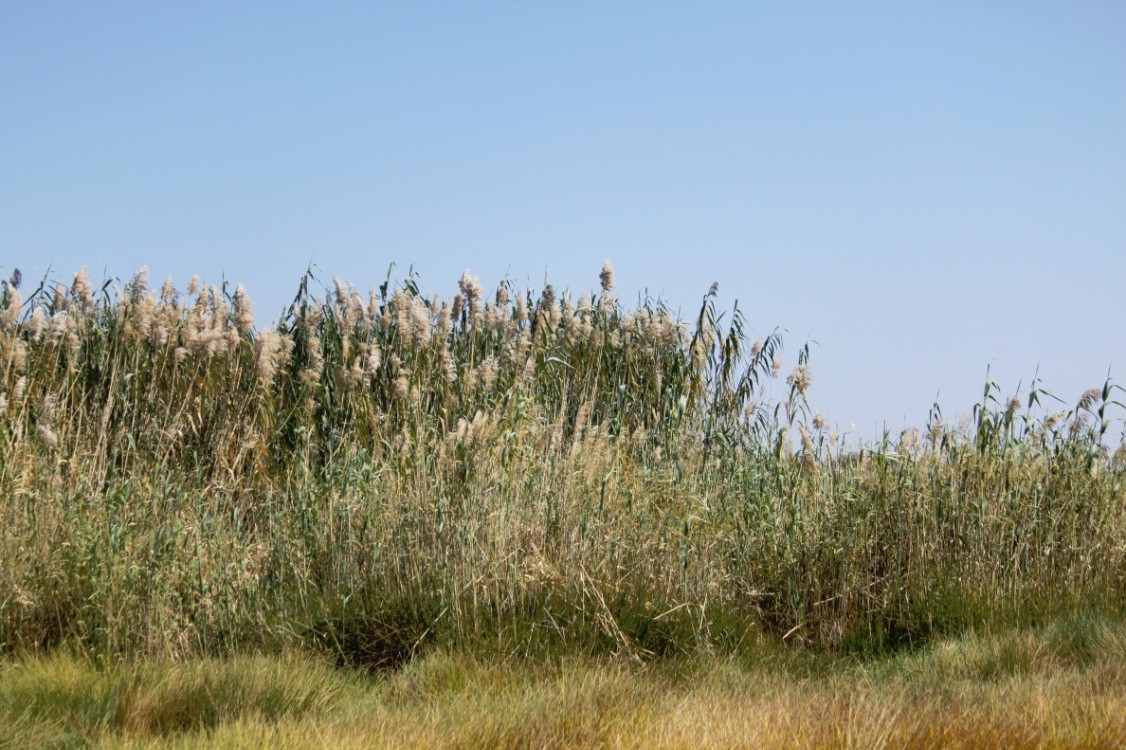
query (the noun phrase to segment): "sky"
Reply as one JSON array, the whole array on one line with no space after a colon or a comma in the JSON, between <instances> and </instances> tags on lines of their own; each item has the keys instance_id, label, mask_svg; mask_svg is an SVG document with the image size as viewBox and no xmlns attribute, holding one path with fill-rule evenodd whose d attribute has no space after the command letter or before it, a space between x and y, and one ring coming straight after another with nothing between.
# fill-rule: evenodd
<instances>
[{"instance_id":1,"label":"sky","mask_svg":"<svg viewBox=\"0 0 1126 750\"><path fill-rule=\"evenodd\" d=\"M709 286L718 280L720 308L738 303L755 337L783 328L789 368L802 344L811 341L812 401L830 423L865 438L923 423L936 398L950 420L970 412L989 373L1009 396L1036 376L1069 404L1111 374L1126 382L1126 9L1121 2L765 3L744 2L76 3L0 1L0 274L68 280L84 264L94 277L128 277L145 265L156 282L172 274L182 290L192 276L247 285L263 327L279 315L310 263L327 284L335 274L364 291L413 268L423 289L449 295L466 268L492 288L504 278L535 288L595 289L604 260L613 262L623 303L651 293L692 318Z\"/></svg>"}]
</instances>

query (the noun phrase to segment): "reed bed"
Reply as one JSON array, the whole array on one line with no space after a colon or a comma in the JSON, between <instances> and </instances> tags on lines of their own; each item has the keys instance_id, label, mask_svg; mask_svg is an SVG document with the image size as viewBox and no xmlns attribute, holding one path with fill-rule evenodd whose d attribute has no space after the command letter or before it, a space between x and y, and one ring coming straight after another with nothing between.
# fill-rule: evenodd
<instances>
[{"instance_id":1,"label":"reed bed","mask_svg":"<svg viewBox=\"0 0 1126 750\"><path fill-rule=\"evenodd\" d=\"M273 328L257 328L248 292L191 283L182 295L171 281L152 291L144 271L123 285L92 285L84 269L66 286L41 284L24 298L14 278L0 289L0 653L31 653L62 646L100 657L188 657L309 647L371 670L396 666L425 651L451 649L502 655L616 654L638 661L680 653L737 653L764 637L838 651L877 652L964 631L1030 625L1078 611L1122 614L1126 591L1126 447L1113 445L1122 389L1109 380L1060 412L1038 380L1020 399L1005 399L991 381L967 425L947 425L937 405L927 426L861 446L832 434L808 401L812 378L808 346L785 368L781 330L754 340L739 309L718 310L713 288L687 323L659 300L642 299L630 310L614 298L614 271L607 263L596 291L518 290L505 281L490 296L468 271L452 299L423 295L414 276L364 295L338 279L320 292L311 272Z\"/></svg>"}]
</instances>

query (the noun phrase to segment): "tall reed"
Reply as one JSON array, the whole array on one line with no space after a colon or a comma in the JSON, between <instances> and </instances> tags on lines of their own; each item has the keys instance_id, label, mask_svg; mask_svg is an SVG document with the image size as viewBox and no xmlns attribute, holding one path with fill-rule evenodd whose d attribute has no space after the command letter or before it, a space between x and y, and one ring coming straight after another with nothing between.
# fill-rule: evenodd
<instances>
[{"instance_id":1,"label":"tall reed","mask_svg":"<svg viewBox=\"0 0 1126 750\"><path fill-rule=\"evenodd\" d=\"M451 299L425 296L413 276L365 295L338 279L320 293L311 271L274 327L258 329L247 290L191 283L182 295L170 281L152 291L145 271L122 286L93 287L84 268L68 286L42 284L25 296L9 281L0 300L0 651L65 645L110 655L218 653L305 643L373 667L395 663L435 644L515 653L618 652L637 658L680 651L741 649L757 632L832 648L880 649L966 628L1028 622L1065 610L1120 610L1126 594L1126 448L1107 449L1121 388L1109 380L1070 409L1044 414L1050 395L1036 380L1025 401L1003 400L992 381L963 429L947 426L937 405L926 428L856 447L831 434L808 400L812 379L808 346L784 380L781 331L753 341L739 307L722 312L711 289L689 326L658 299L624 308L613 294L615 274L607 263L597 291L518 290L505 281L490 296L468 271Z\"/></svg>"}]
</instances>

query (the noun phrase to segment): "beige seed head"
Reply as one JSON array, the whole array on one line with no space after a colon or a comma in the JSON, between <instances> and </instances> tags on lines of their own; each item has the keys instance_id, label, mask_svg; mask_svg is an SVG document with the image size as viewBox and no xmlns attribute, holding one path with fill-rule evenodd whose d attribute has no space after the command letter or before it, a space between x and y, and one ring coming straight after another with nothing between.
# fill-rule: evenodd
<instances>
[{"instance_id":1,"label":"beige seed head","mask_svg":"<svg viewBox=\"0 0 1126 750\"><path fill-rule=\"evenodd\" d=\"M457 379L457 369L451 353L444 344L440 352L440 361L443 374L447 382L454 383Z\"/></svg>"},{"instance_id":2,"label":"beige seed head","mask_svg":"<svg viewBox=\"0 0 1126 750\"><path fill-rule=\"evenodd\" d=\"M21 400L26 390L27 381L25 376L20 375L16 382L12 392L12 399L13 403L18 402Z\"/></svg>"},{"instance_id":3,"label":"beige seed head","mask_svg":"<svg viewBox=\"0 0 1126 750\"><path fill-rule=\"evenodd\" d=\"M23 298L19 291L9 286L8 291L8 300L7 305L3 312L0 312L0 328L4 328L10 330L14 330L18 321L20 312L23 302Z\"/></svg>"},{"instance_id":4,"label":"beige seed head","mask_svg":"<svg viewBox=\"0 0 1126 750\"><path fill-rule=\"evenodd\" d=\"M480 376L482 384L485 390L491 389L497 378L498 364L495 356L491 355L481 363L480 370Z\"/></svg>"},{"instance_id":5,"label":"beige seed head","mask_svg":"<svg viewBox=\"0 0 1126 750\"><path fill-rule=\"evenodd\" d=\"M1101 390L1098 388L1090 388L1082 394L1077 404L1077 410L1092 411L1095 404L1101 397Z\"/></svg>"},{"instance_id":6,"label":"beige seed head","mask_svg":"<svg viewBox=\"0 0 1126 750\"><path fill-rule=\"evenodd\" d=\"M278 368L280 355L282 350L281 336L271 329L266 329L258 334L255 342L256 350L256 371L260 382L264 385L272 384Z\"/></svg>"},{"instance_id":7,"label":"beige seed head","mask_svg":"<svg viewBox=\"0 0 1126 750\"><path fill-rule=\"evenodd\" d=\"M82 266L74 277L72 285L72 292L79 301L84 309L88 311L93 304L92 289L89 278L88 271L86 266Z\"/></svg>"},{"instance_id":8,"label":"beige seed head","mask_svg":"<svg viewBox=\"0 0 1126 750\"><path fill-rule=\"evenodd\" d=\"M68 329L68 314L65 310L61 310L53 315L51 319L50 332L51 339L57 339L64 335Z\"/></svg>"},{"instance_id":9,"label":"beige seed head","mask_svg":"<svg viewBox=\"0 0 1126 750\"><path fill-rule=\"evenodd\" d=\"M68 300L65 288L61 282L56 282L54 289L53 300L53 309L57 311L61 311L66 309Z\"/></svg>"},{"instance_id":10,"label":"beige seed head","mask_svg":"<svg viewBox=\"0 0 1126 750\"><path fill-rule=\"evenodd\" d=\"M253 304L246 290L242 284L239 284L234 295L234 323L237 330L241 335L248 335L253 328L254 322Z\"/></svg>"},{"instance_id":11,"label":"beige seed head","mask_svg":"<svg viewBox=\"0 0 1126 750\"><path fill-rule=\"evenodd\" d=\"M49 448L56 448L59 443L59 439L52 429L47 424L40 422L36 428L36 435L40 442Z\"/></svg>"},{"instance_id":12,"label":"beige seed head","mask_svg":"<svg viewBox=\"0 0 1126 750\"><path fill-rule=\"evenodd\" d=\"M129 286L131 297L134 302L138 301L146 294L148 290L149 270L147 266L142 266L135 274Z\"/></svg>"},{"instance_id":13,"label":"beige seed head","mask_svg":"<svg viewBox=\"0 0 1126 750\"><path fill-rule=\"evenodd\" d=\"M471 318L475 318L480 315L482 311L481 304L483 293L483 289L479 278L471 274L466 270L459 281L459 287L469 306Z\"/></svg>"},{"instance_id":14,"label":"beige seed head","mask_svg":"<svg viewBox=\"0 0 1126 750\"><path fill-rule=\"evenodd\" d=\"M38 342L49 327L49 322L42 307L36 306L30 318L26 324L26 329L33 341Z\"/></svg>"},{"instance_id":15,"label":"beige seed head","mask_svg":"<svg viewBox=\"0 0 1126 750\"><path fill-rule=\"evenodd\" d=\"M381 350L377 345L373 345L368 353L364 363L366 376L373 379L378 372L381 362Z\"/></svg>"},{"instance_id":16,"label":"beige seed head","mask_svg":"<svg viewBox=\"0 0 1126 750\"><path fill-rule=\"evenodd\" d=\"M27 359L27 343L21 338L15 338L9 339L4 350L6 364L10 366L17 372L23 371L26 367Z\"/></svg>"},{"instance_id":17,"label":"beige seed head","mask_svg":"<svg viewBox=\"0 0 1126 750\"><path fill-rule=\"evenodd\" d=\"M607 291L602 294L599 300L599 310L605 314L611 314L616 310L617 302L615 296Z\"/></svg>"},{"instance_id":18,"label":"beige seed head","mask_svg":"<svg viewBox=\"0 0 1126 750\"><path fill-rule=\"evenodd\" d=\"M447 339L452 331L453 327L453 323L452 310L448 303L443 303L440 308L438 314L438 321L437 325L439 337L443 340Z\"/></svg>"},{"instance_id":19,"label":"beige seed head","mask_svg":"<svg viewBox=\"0 0 1126 750\"><path fill-rule=\"evenodd\" d=\"M609 293L615 286L615 271L610 261L606 260L600 274L601 289L605 293Z\"/></svg>"},{"instance_id":20,"label":"beige seed head","mask_svg":"<svg viewBox=\"0 0 1126 750\"><path fill-rule=\"evenodd\" d=\"M798 364L787 378L787 383L796 392L804 398L807 396L808 389L811 383L811 373L808 367L803 364Z\"/></svg>"}]
</instances>

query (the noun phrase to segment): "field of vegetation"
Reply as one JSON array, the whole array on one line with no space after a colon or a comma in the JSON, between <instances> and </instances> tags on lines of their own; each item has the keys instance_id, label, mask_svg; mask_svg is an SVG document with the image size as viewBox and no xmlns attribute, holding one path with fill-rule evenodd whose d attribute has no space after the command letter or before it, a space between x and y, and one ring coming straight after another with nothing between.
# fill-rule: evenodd
<instances>
[{"instance_id":1,"label":"field of vegetation","mask_svg":"<svg viewBox=\"0 0 1126 750\"><path fill-rule=\"evenodd\" d=\"M490 295L466 272L453 299L426 296L412 276L364 296L340 280L323 290L310 273L273 328L259 328L244 288L149 286L146 272L121 285L92 285L84 268L69 285L0 286L0 743L107 744L337 745L502 746L1120 746L1126 734L1126 445L1122 440L1122 389L1110 380L1064 405L1037 381L1010 399L991 381L968 421L948 425L936 404L928 424L860 446L830 431L811 405L809 347L787 360L780 330L756 339L738 308L720 310L713 289L686 322L657 299L626 306L614 298L614 270L606 264L597 291L520 290L505 282Z\"/></svg>"}]
</instances>

